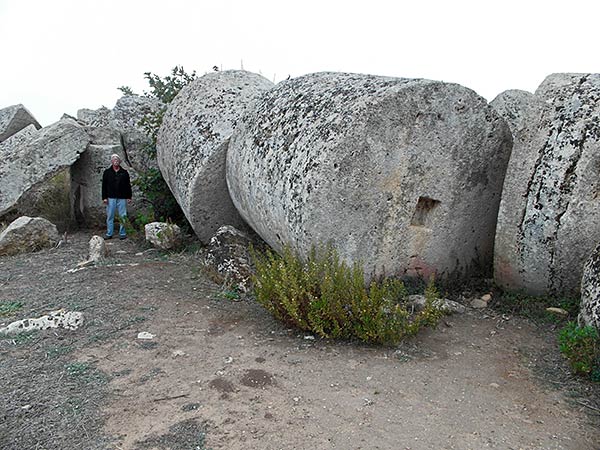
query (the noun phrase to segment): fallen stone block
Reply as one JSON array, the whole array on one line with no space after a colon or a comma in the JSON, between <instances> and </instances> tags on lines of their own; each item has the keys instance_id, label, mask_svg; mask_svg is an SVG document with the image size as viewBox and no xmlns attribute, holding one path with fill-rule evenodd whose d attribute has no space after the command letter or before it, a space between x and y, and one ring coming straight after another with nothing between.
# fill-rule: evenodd
<instances>
[{"instance_id":1,"label":"fallen stone block","mask_svg":"<svg viewBox=\"0 0 600 450\"><path fill-rule=\"evenodd\" d=\"M0 334L4 334L8 335L47 329L52 328L62 328L70 330L75 330L82 326L84 319L83 313L79 312L72 312L61 309L56 311L51 312L47 315L42 316L38 318L32 318L15 321L4 327L0 328Z\"/></svg>"},{"instance_id":2,"label":"fallen stone block","mask_svg":"<svg viewBox=\"0 0 600 450\"><path fill-rule=\"evenodd\" d=\"M261 96L237 124L227 151L227 182L234 205L248 224L277 252L287 244L305 257L315 245L331 243L344 261L350 264L363 261L366 276L383 274L460 279L475 274L490 274L492 267L493 245L499 201L512 142L509 127L481 96L460 85L428 80L395 78L343 73L317 73L282 82Z\"/></svg>"}]
</instances>

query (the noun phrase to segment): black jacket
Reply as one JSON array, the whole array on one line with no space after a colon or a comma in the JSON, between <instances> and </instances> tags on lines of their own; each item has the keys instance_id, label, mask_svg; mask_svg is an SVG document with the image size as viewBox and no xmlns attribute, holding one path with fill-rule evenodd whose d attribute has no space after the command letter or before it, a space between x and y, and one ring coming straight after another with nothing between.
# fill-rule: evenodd
<instances>
[{"instance_id":1,"label":"black jacket","mask_svg":"<svg viewBox=\"0 0 600 450\"><path fill-rule=\"evenodd\" d=\"M129 174L123 167L120 167L119 171L115 171L112 166L104 171L102 181L102 199L112 198L121 199L132 199L132 192Z\"/></svg>"}]
</instances>

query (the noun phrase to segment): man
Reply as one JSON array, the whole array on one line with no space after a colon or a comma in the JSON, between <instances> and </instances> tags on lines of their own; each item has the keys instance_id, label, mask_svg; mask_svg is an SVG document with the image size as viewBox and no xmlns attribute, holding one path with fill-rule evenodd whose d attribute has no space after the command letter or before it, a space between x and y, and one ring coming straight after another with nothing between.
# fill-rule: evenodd
<instances>
[{"instance_id":1,"label":"man","mask_svg":"<svg viewBox=\"0 0 600 450\"><path fill-rule=\"evenodd\" d=\"M131 202L132 192L129 174L125 169L121 167L121 158L116 153L111 156L111 166L103 172L102 187L102 196L103 202L107 207L107 232L104 239L112 239L114 231L114 224L115 210L118 214L120 219L119 234L119 238L122 240L126 238L126 230L124 224L127 215L126 204Z\"/></svg>"}]
</instances>

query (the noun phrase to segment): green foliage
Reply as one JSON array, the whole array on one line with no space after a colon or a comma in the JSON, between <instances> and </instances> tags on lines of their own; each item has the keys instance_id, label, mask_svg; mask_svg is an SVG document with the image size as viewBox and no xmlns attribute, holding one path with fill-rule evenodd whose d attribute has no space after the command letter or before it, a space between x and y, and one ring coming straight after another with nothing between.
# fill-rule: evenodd
<instances>
[{"instance_id":1,"label":"green foliage","mask_svg":"<svg viewBox=\"0 0 600 450\"><path fill-rule=\"evenodd\" d=\"M569 361L571 367L574 373L581 375L586 375L590 376L597 381L600 381L600 338L598 332L595 328L590 326L580 327L574 322L569 322L560 332L558 338L560 346L560 350Z\"/></svg>"},{"instance_id":2,"label":"green foliage","mask_svg":"<svg viewBox=\"0 0 600 450\"><path fill-rule=\"evenodd\" d=\"M116 88L124 94L122 95L131 95L131 96L135 95L135 94L131 88L132 87L126 86L119 86L121 87Z\"/></svg>"},{"instance_id":3,"label":"green foliage","mask_svg":"<svg viewBox=\"0 0 600 450\"><path fill-rule=\"evenodd\" d=\"M25 344L31 341L35 337L37 336L38 332L36 329L31 331L18 333L16 334L6 334L0 333L0 340L4 340L11 341L14 345Z\"/></svg>"},{"instance_id":4,"label":"green foliage","mask_svg":"<svg viewBox=\"0 0 600 450\"><path fill-rule=\"evenodd\" d=\"M171 102L183 87L188 84L196 78L196 72L194 71L189 74L186 72L182 66L175 66L172 70L170 75L162 77L147 71L144 75L150 87L150 91L145 93L146 96L155 98L167 104Z\"/></svg>"},{"instance_id":5,"label":"green foliage","mask_svg":"<svg viewBox=\"0 0 600 450\"><path fill-rule=\"evenodd\" d=\"M281 257L268 249L264 254L252 251L256 272L253 281L257 301L284 323L315 333L322 337L341 338L345 339L355 337L368 343L391 344L399 342L403 337L413 335L423 326L435 326L442 314L434 303L437 295L433 288L429 292L425 308L419 312L411 315L407 302L407 293L401 281L382 277L366 285L361 264L355 264L351 267L342 261L332 246L320 246L312 249L305 262L289 247L284 247Z\"/></svg>"},{"instance_id":6,"label":"green foliage","mask_svg":"<svg viewBox=\"0 0 600 450\"><path fill-rule=\"evenodd\" d=\"M500 312L518 315L529 319L538 324L543 324L550 323L559 324L576 318L579 311L579 299L566 297L562 298L558 298L549 296L530 296L525 294L519 293L502 292L499 296L495 306ZM549 307L557 307L565 310L568 314L566 317L558 316L545 310Z\"/></svg>"},{"instance_id":7,"label":"green foliage","mask_svg":"<svg viewBox=\"0 0 600 450\"><path fill-rule=\"evenodd\" d=\"M19 301L10 301L6 302L1 302L0 305L0 317L13 315L16 311L18 311L23 305L23 303Z\"/></svg>"}]
</instances>

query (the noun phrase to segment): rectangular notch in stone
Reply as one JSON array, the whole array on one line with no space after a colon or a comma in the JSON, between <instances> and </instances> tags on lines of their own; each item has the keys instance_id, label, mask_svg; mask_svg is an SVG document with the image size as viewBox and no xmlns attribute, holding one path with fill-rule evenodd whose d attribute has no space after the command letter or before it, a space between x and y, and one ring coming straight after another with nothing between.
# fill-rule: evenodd
<instances>
[{"instance_id":1,"label":"rectangular notch in stone","mask_svg":"<svg viewBox=\"0 0 600 450\"><path fill-rule=\"evenodd\" d=\"M434 208L438 206L441 202L437 200L427 197L419 197L414 214L411 221L411 225L416 226L425 227L428 225L431 214Z\"/></svg>"}]
</instances>

